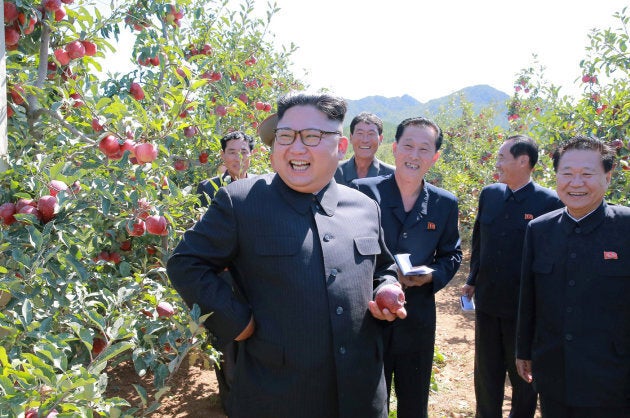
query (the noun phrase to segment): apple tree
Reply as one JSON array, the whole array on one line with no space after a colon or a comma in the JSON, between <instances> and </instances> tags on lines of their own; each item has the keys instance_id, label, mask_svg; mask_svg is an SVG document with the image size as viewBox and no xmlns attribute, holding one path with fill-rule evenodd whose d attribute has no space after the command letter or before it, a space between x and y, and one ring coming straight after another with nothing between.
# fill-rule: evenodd
<instances>
[{"instance_id":1,"label":"apple tree","mask_svg":"<svg viewBox=\"0 0 630 418\"><path fill-rule=\"evenodd\" d=\"M628 31L629 16L626 8L614 15L620 26L616 28L594 29L588 34L589 44L586 48L586 57L580 61L580 75L576 81L582 85L582 94L576 98L561 94L561 89L545 80L543 66L534 65L521 71L517 83L522 81L529 91L516 91L510 103L510 113L511 123L517 124L525 131L529 132L543 143L544 157L547 162L558 142L576 135L589 135L598 137L612 145L618 151L619 163L614 169L613 178L607 198L612 202L628 205L630 200L630 69L627 64L630 59ZM550 180L554 178L551 163L544 165L544 176Z\"/></svg>"},{"instance_id":2,"label":"apple tree","mask_svg":"<svg viewBox=\"0 0 630 418\"><path fill-rule=\"evenodd\" d=\"M139 0L114 2L106 15L101 3L78 0L44 0L42 4L23 0L9 0L4 2L7 55L9 169L0 174L0 397L0 416L16 416L35 411L42 417L57 411L60 416L91 416L150 415L169 388L169 379L187 354L196 350L217 356L207 344L198 309L189 310L168 283L163 263L183 232L203 213L194 192L198 182L217 173L219 138L237 128L255 136L257 124L272 112L271 102L282 92L302 86L287 68L293 47L278 52L270 40L269 22L278 9L270 5L264 17L256 17L252 0L238 2L188 0L173 2ZM107 371L123 362L131 362L139 375L153 378L152 397L145 387L136 387L142 403L133 406L125 399L107 397ZM135 38L132 57L117 55L114 40L129 33ZM267 151L259 144L252 165L254 171L269 171ZM113 59L132 63L127 73L106 71Z\"/></svg>"}]
</instances>

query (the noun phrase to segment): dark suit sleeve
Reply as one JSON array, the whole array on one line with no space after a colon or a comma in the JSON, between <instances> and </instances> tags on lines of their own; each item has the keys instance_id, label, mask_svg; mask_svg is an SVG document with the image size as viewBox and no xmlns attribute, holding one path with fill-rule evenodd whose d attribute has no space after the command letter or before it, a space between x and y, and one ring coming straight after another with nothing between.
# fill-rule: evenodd
<instances>
[{"instance_id":1,"label":"dark suit sleeve","mask_svg":"<svg viewBox=\"0 0 630 418\"><path fill-rule=\"evenodd\" d=\"M533 255L532 246L533 240L531 227L528 225L526 230L522 261L519 301L517 323L516 346L516 358L527 360L531 360L531 351L535 325L535 313L534 274L532 270Z\"/></svg>"},{"instance_id":2,"label":"dark suit sleeve","mask_svg":"<svg viewBox=\"0 0 630 418\"><path fill-rule=\"evenodd\" d=\"M212 313L205 322L206 327L217 337L219 348L231 341L244 329L250 320L251 314L249 306L236 298L231 288L219 275L229 264L236 255L237 247L236 221L230 197L225 189L220 189L215 196L213 203L199 222L186 232L167 263L167 272L170 280L174 287L190 307L194 304L198 304L203 314Z\"/></svg>"},{"instance_id":3,"label":"dark suit sleeve","mask_svg":"<svg viewBox=\"0 0 630 418\"><path fill-rule=\"evenodd\" d=\"M480 265L480 215L482 210L483 204L484 193L482 189L479 200L478 208L472 234L471 245L470 272L465 283L472 286L476 286L476 280Z\"/></svg>"},{"instance_id":4,"label":"dark suit sleeve","mask_svg":"<svg viewBox=\"0 0 630 418\"><path fill-rule=\"evenodd\" d=\"M385 284L392 284L398 282L397 275L397 268L394 259L386 245L385 241L383 228L379 226L379 243L381 251L376 260L374 278L374 297L380 287ZM378 212L378 220L380 226L381 224L381 217L380 208L376 202L374 202Z\"/></svg>"},{"instance_id":5,"label":"dark suit sleeve","mask_svg":"<svg viewBox=\"0 0 630 418\"><path fill-rule=\"evenodd\" d=\"M436 250L434 263L430 267L436 269L433 273L433 292L435 293L445 287L454 276L459 268L461 264L462 257L461 244L458 228L458 217L459 213L457 201L455 199L450 207L444 232L440 238Z\"/></svg>"}]
</instances>

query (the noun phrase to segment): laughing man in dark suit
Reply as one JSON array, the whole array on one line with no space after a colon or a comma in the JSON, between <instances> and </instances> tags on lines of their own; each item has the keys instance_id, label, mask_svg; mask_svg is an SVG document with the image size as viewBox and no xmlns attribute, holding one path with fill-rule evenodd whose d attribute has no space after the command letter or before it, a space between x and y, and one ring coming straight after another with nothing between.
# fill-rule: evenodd
<instances>
[{"instance_id":1,"label":"laughing man in dark suit","mask_svg":"<svg viewBox=\"0 0 630 418\"><path fill-rule=\"evenodd\" d=\"M519 375L528 382L532 382L539 395L543 417L556 418L630 418L630 293L630 208L606 203L604 197L610 184L615 155L614 149L596 138L575 137L561 145L554 153L553 163L556 174L556 190L566 208L553 211L530 222L527 228L524 247L517 331L517 367Z\"/></svg>"},{"instance_id":2,"label":"laughing man in dark suit","mask_svg":"<svg viewBox=\"0 0 630 418\"><path fill-rule=\"evenodd\" d=\"M198 304L204 314L212 312L204 324L217 338L219 348L231 340L240 341L235 380L231 393L231 417L372 418L387 418L385 383L383 372L382 321L406 316L404 308L394 313L379 310L373 299L385 283L397 283L393 260L384 243L378 205L361 193L336 183L333 178L337 166L339 148L348 144L341 131L347 104L342 99L326 94L295 93L279 98L277 117L268 119L259 126L263 142L272 146L271 162L276 173L234 182L219 190L204 217L187 231L168 262L167 271L173 285L189 305ZM218 275L227 266L246 302L235 297L231 289Z\"/></svg>"}]
</instances>

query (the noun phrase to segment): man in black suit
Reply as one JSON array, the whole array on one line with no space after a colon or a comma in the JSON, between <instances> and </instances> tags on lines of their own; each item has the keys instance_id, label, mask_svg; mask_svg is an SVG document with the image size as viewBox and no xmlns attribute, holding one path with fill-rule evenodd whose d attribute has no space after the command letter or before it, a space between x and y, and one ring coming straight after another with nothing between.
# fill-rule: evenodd
<instances>
[{"instance_id":1,"label":"man in black suit","mask_svg":"<svg viewBox=\"0 0 630 418\"><path fill-rule=\"evenodd\" d=\"M397 283L392 257L385 245L379 221L380 213L376 203L355 190L337 184L332 178L337 167L339 146L347 142L341 131L346 108L345 100L326 94L293 93L279 98L277 116L268 118L259 128L263 141L272 147L272 164L276 173L233 182L219 190L205 215L186 233L166 265L171 283L189 305L198 304L203 313L212 313L204 324L217 337L218 348L233 340L240 341L234 384L230 394L231 416L237 418L313 417L386 418L387 412L383 361L382 321L406 316L404 308L394 314L386 310L381 311L373 300L385 283ZM245 301L236 298L232 290L218 275L227 266Z\"/></svg>"},{"instance_id":2,"label":"man in black suit","mask_svg":"<svg viewBox=\"0 0 630 418\"><path fill-rule=\"evenodd\" d=\"M538 146L529 136L517 135L508 138L501 146L497 154L496 168L499 176L498 183L485 187L480 194L478 209L473 231L470 272L462 293L470 298L474 296L476 305L475 316L475 351L474 378L476 401L476 418L501 418L506 372L510 379L512 390L510 418L533 418L536 409L537 397L531 385L519 378L515 364L516 317L518 305L521 260L525 228L532 219L563 206L555 192L533 182L531 176L538 159Z\"/></svg>"},{"instance_id":3,"label":"man in black suit","mask_svg":"<svg viewBox=\"0 0 630 418\"><path fill-rule=\"evenodd\" d=\"M336 182L340 184L349 185L352 180L359 178L372 177L385 175L393 173L396 168L377 159L375 155L383 140L383 121L373 113L363 112L353 118L350 124L350 140L354 154L350 159L340 162L335 175Z\"/></svg>"},{"instance_id":4,"label":"man in black suit","mask_svg":"<svg viewBox=\"0 0 630 418\"><path fill-rule=\"evenodd\" d=\"M630 417L630 303L630 208L606 203L604 197L610 184L615 155L614 149L596 138L575 137L560 145L553 157L558 195L567 208L547 213L528 224L524 247L517 332L517 367L520 377L533 384L539 395L543 417L558 418Z\"/></svg>"},{"instance_id":5,"label":"man in black suit","mask_svg":"<svg viewBox=\"0 0 630 418\"><path fill-rule=\"evenodd\" d=\"M251 154L256 143L253 138L241 131L234 131L225 135L220 139L221 151L220 157L226 169L223 174L200 182L197 189L201 205L205 207L209 206L219 187L240 179L249 177L248 172L250 165ZM219 394L224 411L229 415L229 408L228 401L230 389L233 383L235 370L235 361L237 353L237 343L233 341L226 344L221 351L221 358L219 364L215 364L215 371L219 388ZM228 269L219 274L231 287L234 283Z\"/></svg>"},{"instance_id":6,"label":"man in black suit","mask_svg":"<svg viewBox=\"0 0 630 418\"><path fill-rule=\"evenodd\" d=\"M251 154L255 145L254 139L250 136L241 131L232 131L220 139L221 150L220 157L226 169L223 174L200 182L197 188L201 206L208 207L218 188L236 180L248 177L248 170L250 166Z\"/></svg>"},{"instance_id":7,"label":"man in black suit","mask_svg":"<svg viewBox=\"0 0 630 418\"><path fill-rule=\"evenodd\" d=\"M462 255L458 230L458 203L454 194L430 184L424 179L425 175L438 159L443 137L440 127L429 119L419 117L405 119L397 127L393 149L396 165L395 173L382 177L373 177L355 180L352 184L367 195L377 201L381 209L381 221L387 246L394 253L409 253L412 266L425 265L435 270L425 275L398 276L405 289L408 316L404 321L395 321L386 330L385 374L389 393L393 379L397 402L397 418L416 418L428 416L428 401L434 350L436 323L435 294L451 280L459 268Z\"/></svg>"}]
</instances>

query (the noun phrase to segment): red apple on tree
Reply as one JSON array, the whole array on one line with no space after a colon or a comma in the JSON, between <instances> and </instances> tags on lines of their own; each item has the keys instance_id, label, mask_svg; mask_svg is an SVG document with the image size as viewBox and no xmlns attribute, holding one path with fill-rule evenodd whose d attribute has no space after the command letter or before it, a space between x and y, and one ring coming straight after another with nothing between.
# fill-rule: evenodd
<instances>
[{"instance_id":1,"label":"red apple on tree","mask_svg":"<svg viewBox=\"0 0 630 418\"><path fill-rule=\"evenodd\" d=\"M71 60L67 52L63 49L59 48L54 51L54 53L55 57L59 63L63 66L69 64L70 60Z\"/></svg>"},{"instance_id":2,"label":"red apple on tree","mask_svg":"<svg viewBox=\"0 0 630 418\"><path fill-rule=\"evenodd\" d=\"M142 88L139 83L135 82L132 82L130 86L130 93L135 100L139 101L144 99L145 95L145 94Z\"/></svg>"},{"instance_id":3,"label":"red apple on tree","mask_svg":"<svg viewBox=\"0 0 630 418\"><path fill-rule=\"evenodd\" d=\"M405 303L405 297L404 292L400 286L395 284L386 284L379 288L375 300L380 310L387 309L392 313L396 313L399 309L403 307Z\"/></svg>"},{"instance_id":4,"label":"red apple on tree","mask_svg":"<svg viewBox=\"0 0 630 418\"><path fill-rule=\"evenodd\" d=\"M182 159L176 159L174 163L174 169L178 171L182 171L186 170L188 165L186 161Z\"/></svg>"},{"instance_id":5,"label":"red apple on tree","mask_svg":"<svg viewBox=\"0 0 630 418\"><path fill-rule=\"evenodd\" d=\"M5 226L9 226L16 222L14 215L17 211L15 203L8 202L0 205L0 219Z\"/></svg>"},{"instance_id":6,"label":"red apple on tree","mask_svg":"<svg viewBox=\"0 0 630 418\"><path fill-rule=\"evenodd\" d=\"M158 152L158 147L150 143L142 143L135 146L135 155L139 163L141 164L153 162L157 158Z\"/></svg>"},{"instance_id":7,"label":"red apple on tree","mask_svg":"<svg viewBox=\"0 0 630 418\"><path fill-rule=\"evenodd\" d=\"M146 225L146 229L149 234L158 235L165 236L163 235L168 235L167 222L166 217L157 215L153 215L147 217L145 221Z\"/></svg>"},{"instance_id":8,"label":"red apple on tree","mask_svg":"<svg viewBox=\"0 0 630 418\"><path fill-rule=\"evenodd\" d=\"M206 164L208 161L209 156L208 152L204 151L200 153L199 158L199 162L202 164Z\"/></svg>"},{"instance_id":9,"label":"red apple on tree","mask_svg":"<svg viewBox=\"0 0 630 418\"><path fill-rule=\"evenodd\" d=\"M20 12L18 15L18 22L20 22L20 29L24 35L30 35L35 29L35 25L37 22L37 16L29 16L27 22L27 18L24 13Z\"/></svg>"},{"instance_id":10,"label":"red apple on tree","mask_svg":"<svg viewBox=\"0 0 630 418\"><path fill-rule=\"evenodd\" d=\"M107 343L101 336L94 338L92 346L92 355L95 357L99 355L106 347Z\"/></svg>"},{"instance_id":11,"label":"red apple on tree","mask_svg":"<svg viewBox=\"0 0 630 418\"><path fill-rule=\"evenodd\" d=\"M104 127L103 125L104 121L103 121L99 118L93 118L91 124L92 127L94 131L98 132L102 131Z\"/></svg>"},{"instance_id":12,"label":"red apple on tree","mask_svg":"<svg viewBox=\"0 0 630 418\"><path fill-rule=\"evenodd\" d=\"M196 126L188 126L184 128L184 135L189 138L195 136L198 132L198 130Z\"/></svg>"},{"instance_id":13,"label":"red apple on tree","mask_svg":"<svg viewBox=\"0 0 630 418\"><path fill-rule=\"evenodd\" d=\"M221 105L218 105L215 110L215 114L220 117L223 117L227 115L227 110L225 106Z\"/></svg>"},{"instance_id":14,"label":"red apple on tree","mask_svg":"<svg viewBox=\"0 0 630 418\"><path fill-rule=\"evenodd\" d=\"M157 314L158 312L158 317L165 318L167 318L173 316L175 312L175 310L172 305L168 302L164 301L160 301L162 302L159 302L156 308Z\"/></svg>"},{"instance_id":15,"label":"red apple on tree","mask_svg":"<svg viewBox=\"0 0 630 418\"><path fill-rule=\"evenodd\" d=\"M20 36L19 32L15 29L10 27L9 28L5 27L5 42L7 46L15 46L19 43Z\"/></svg>"},{"instance_id":16,"label":"red apple on tree","mask_svg":"<svg viewBox=\"0 0 630 418\"><path fill-rule=\"evenodd\" d=\"M66 52L67 52L70 59L77 59L81 58L85 55L86 51L84 46L81 42L81 41L76 40L67 44L65 48Z\"/></svg>"},{"instance_id":17,"label":"red apple on tree","mask_svg":"<svg viewBox=\"0 0 630 418\"><path fill-rule=\"evenodd\" d=\"M93 56L97 53L97 48L96 44L90 41L89 41L84 40L80 41L84 48L85 54L87 56Z\"/></svg>"},{"instance_id":18,"label":"red apple on tree","mask_svg":"<svg viewBox=\"0 0 630 418\"><path fill-rule=\"evenodd\" d=\"M15 4L7 1L5 1L4 4L4 19L5 23L10 23L14 21L18 18L18 10Z\"/></svg>"},{"instance_id":19,"label":"red apple on tree","mask_svg":"<svg viewBox=\"0 0 630 418\"><path fill-rule=\"evenodd\" d=\"M23 103L24 101L24 90L22 86L18 84L11 87L10 92L11 97L14 104L19 105Z\"/></svg>"},{"instance_id":20,"label":"red apple on tree","mask_svg":"<svg viewBox=\"0 0 630 418\"><path fill-rule=\"evenodd\" d=\"M99 148L105 155L109 157L111 155L116 155L120 153L120 145L118 139L113 135L109 134L102 138L99 144Z\"/></svg>"},{"instance_id":21,"label":"red apple on tree","mask_svg":"<svg viewBox=\"0 0 630 418\"><path fill-rule=\"evenodd\" d=\"M41 214L42 220L46 223L54 218L55 214L58 210L58 202L56 197L51 195L44 195L46 196L41 196L38 200L37 208Z\"/></svg>"},{"instance_id":22,"label":"red apple on tree","mask_svg":"<svg viewBox=\"0 0 630 418\"><path fill-rule=\"evenodd\" d=\"M133 221L128 221L126 227L127 233L131 236L140 236L144 235L146 229L145 222L141 219L136 219Z\"/></svg>"},{"instance_id":23,"label":"red apple on tree","mask_svg":"<svg viewBox=\"0 0 630 418\"><path fill-rule=\"evenodd\" d=\"M53 12L57 10L61 7L61 0L44 0L43 3L44 8L48 11L52 11Z\"/></svg>"},{"instance_id":24,"label":"red apple on tree","mask_svg":"<svg viewBox=\"0 0 630 418\"><path fill-rule=\"evenodd\" d=\"M48 185L50 195L52 196L56 196L59 192L63 192L67 190L69 188L68 187L65 182L58 180L51 180Z\"/></svg>"},{"instance_id":25,"label":"red apple on tree","mask_svg":"<svg viewBox=\"0 0 630 418\"><path fill-rule=\"evenodd\" d=\"M66 12L64 7L63 6L58 9L54 11L54 20L58 22L62 20L66 17Z\"/></svg>"},{"instance_id":26,"label":"red apple on tree","mask_svg":"<svg viewBox=\"0 0 630 418\"><path fill-rule=\"evenodd\" d=\"M29 206L31 205L27 205L22 207L16 212L19 214L30 214L34 216L39 220L41 221L42 219L42 215L40 211L39 211L37 207Z\"/></svg>"}]
</instances>

